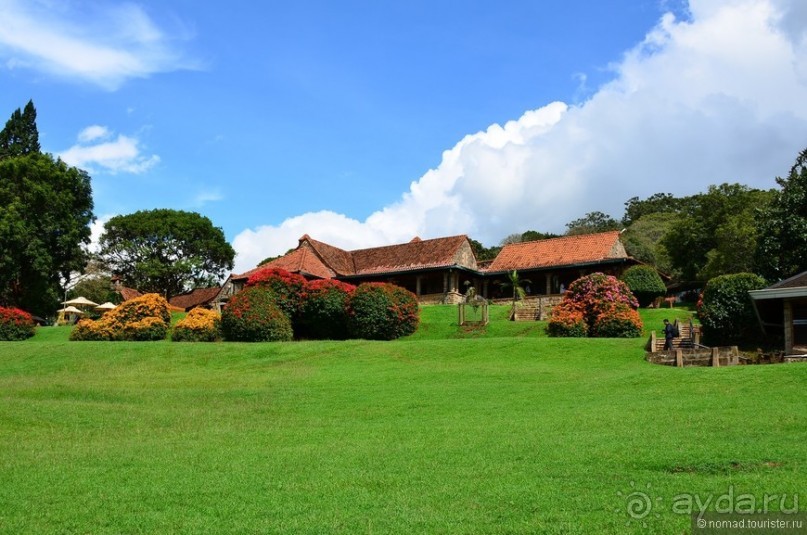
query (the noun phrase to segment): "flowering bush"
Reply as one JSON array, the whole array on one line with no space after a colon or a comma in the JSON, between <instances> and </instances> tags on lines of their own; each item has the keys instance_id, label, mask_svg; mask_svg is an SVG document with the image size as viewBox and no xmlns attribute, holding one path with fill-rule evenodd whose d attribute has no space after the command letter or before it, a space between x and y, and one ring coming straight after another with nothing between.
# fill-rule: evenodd
<instances>
[{"instance_id":1,"label":"flowering bush","mask_svg":"<svg viewBox=\"0 0 807 535\"><path fill-rule=\"evenodd\" d=\"M317 339L345 339L349 337L347 302L356 287L349 284L331 279L308 281L303 289L299 316L296 333L298 337Z\"/></svg>"},{"instance_id":2,"label":"flowering bush","mask_svg":"<svg viewBox=\"0 0 807 535\"><path fill-rule=\"evenodd\" d=\"M78 322L71 332L70 339L75 340L147 341L160 340L165 338L171 319L168 302L161 295L152 293L143 295L134 299L126 301L97 320L91 320L85 319Z\"/></svg>"},{"instance_id":3,"label":"flowering bush","mask_svg":"<svg viewBox=\"0 0 807 535\"><path fill-rule=\"evenodd\" d=\"M653 267L646 265L636 265L629 268L622 274L621 279L626 284L637 299L640 306L645 307L649 306L656 298L664 296L666 292L666 287L661 277Z\"/></svg>"},{"instance_id":4,"label":"flowering bush","mask_svg":"<svg viewBox=\"0 0 807 535\"><path fill-rule=\"evenodd\" d=\"M186 317L179 321L174 327L172 335L172 341L212 342L221 339L221 317L218 312L198 307L191 310Z\"/></svg>"},{"instance_id":5,"label":"flowering bush","mask_svg":"<svg viewBox=\"0 0 807 535\"><path fill-rule=\"evenodd\" d=\"M749 273L734 274L719 276L708 281L698 305L698 316L702 326L705 342L710 345L726 345L747 342L757 342L761 333L748 291L766 287L766 281L757 275Z\"/></svg>"},{"instance_id":6,"label":"flowering bush","mask_svg":"<svg viewBox=\"0 0 807 535\"><path fill-rule=\"evenodd\" d=\"M260 287L272 292L276 306L293 322L297 317L301 301L303 288L306 283L306 279L300 275L278 268L267 267L250 276L245 287Z\"/></svg>"},{"instance_id":7,"label":"flowering bush","mask_svg":"<svg viewBox=\"0 0 807 535\"><path fill-rule=\"evenodd\" d=\"M32 337L35 332L36 324L31 314L17 308L12 308L0 307L0 341L17 341L26 339Z\"/></svg>"},{"instance_id":8,"label":"flowering bush","mask_svg":"<svg viewBox=\"0 0 807 535\"><path fill-rule=\"evenodd\" d=\"M547 330L551 336L581 336L616 337L632 337L641 335L642 323L636 310L638 302L625 283L612 276L608 276L602 273L594 273L576 280L569 287L561 303L553 308ZM575 326L579 322L581 317L586 326L585 330Z\"/></svg>"},{"instance_id":9,"label":"flowering bush","mask_svg":"<svg viewBox=\"0 0 807 535\"><path fill-rule=\"evenodd\" d=\"M223 311L221 321L222 329L225 339L232 341L252 342L267 341L287 341L293 339L293 333L289 317L276 306L275 295L271 290L258 286L250 286L232 297Z\"/></svg>"},{"instance_id":10,"label":"flowering bush","mask_svg":"<svg viewBox=\"0 0 807 535\"><path fill-rule=\"evenodd\" d=\"M414 294L396 285L385 283L363 283L351 294L348 300L348 322L352 337L381 340L389 340L412 334L416 331L419 321L419 310L417 298Z\"/></svg>"},{"instance_id":11,"label":"flowering bush","mask_svg":"<svg viewBox=\"0 0 807 535\"><path fill-rule=\"evenodd\" d=\"M564 301L554 307L547 327L547 331L550 336L559 337L583 337L587 336L588 328L584 318L583 313L573 302L566 302Z\"/></svg>"},{"instance_id":12,"label":"flowering bush","mask_svg":"<svg viewBox=\"0 0 807 535\"><path fill-rule=\"evenodd\" d=\"M613 303L609 306L605 306L596 317L592 326L593 336L600 337L623 338L629 338L640 337L642 333L642 322L638 312L627 305L623 303Z\"/></svg>"}]
</instances>

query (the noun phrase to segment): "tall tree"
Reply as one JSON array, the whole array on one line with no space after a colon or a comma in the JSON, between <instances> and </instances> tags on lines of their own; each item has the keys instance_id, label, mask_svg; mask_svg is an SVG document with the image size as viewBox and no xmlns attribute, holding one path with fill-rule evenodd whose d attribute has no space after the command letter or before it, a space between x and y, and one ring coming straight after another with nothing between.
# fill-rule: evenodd
<instances>
[{"instance_id":1,"label":"tall tree","mask_svg":"<svg viewBox=\"0 0 807 535\"><path fill-rule=\"evenodd\" d=\"M625 212L622 219L622 223L626 228L637 221L642 217L649 214L664 213L679 213L685 202L669 193L656 193L641 201L638 197L634 197L628 200L625 204Z\"/></svg>"},{"instance_id":2,"label":"tall tree","mask_svg":"<svg viewBox=\"0 0 807 535\"><path fill-rule=\"evenodd\" d=\"M166 209L157 209L148 211L139 211L133 214L114 217L107 222L100 240L100 256L112 272L121 277L125 284L141 291L159 293L168 298L196 287L211 286L220 280L226 272L232 269L235 252L227 241L221 228L214 227L210 219L197 213Z\"/></svg>"},{"instance_id":3,"label":"tall tree","mask_svg":"<svg viewBox=\"0 0 807 535\"><path fill-rule=\"evenodd\" d=\"M60 280L67 280L72 272L81 270L86 262L86 255L83 246L90 242L90 224L94 220L91 184L87 173L44 154L32 153L0 159L0 303L13 305L43 316L53 315L62 294Z\"/></svg>"},{"instance_id":4,"label":"tall tree","mask_svg":"<svg viewBox=\"0 0 807 535\"><path fill-rule=\"evenodd\" d=\"M746 223L753 220L754 209L765 207L771 200L773 192L754 189L744 185L724 183L718 186L709 186L708 191L685 199L680 218L674 223L661 242L669 255L672 266L684 281L704 281L722 274L754 271L753 255L748 252L756 249L756 227Z\"/></svg>"},{"instance_id":5,"label":"tall tree","mask_svg":"<svg viewBox=\"0 0 807 535\"><path fill-rule=\"evenodd\" d=\"M36 123L37 114L33 101L29 101L23 110L18 109L13 112L0 134L0 159L39 153L40 149L38 130Z\"/></svg>"},{"instance_id":6,"label":"tall tree","mask_svg":"<svg viewBox=\"0 0 807 535\"><path fill-rule=\"evenodd\" d=\"M588 213L582 218L567 223L567 235L572 235L589 234L621 229L620 223L610 216L602 212L597 211Z\"/></svg>"},{"instance_id":7,"label":"tall tree","mask_svg":"<svg viewBox=\"0 0 807 535\"><path fill-rule=\"evenodd\" d=\"M783 279L807 270L807 148L800 153L791 169L788 177L784 179L777 177L776 182L781 186L781 190L775 192L774 197L769 206L759 212L759 226L760 236L756 257L758 272L770 280L774 281Z\"/></svg>"}]
</instances>

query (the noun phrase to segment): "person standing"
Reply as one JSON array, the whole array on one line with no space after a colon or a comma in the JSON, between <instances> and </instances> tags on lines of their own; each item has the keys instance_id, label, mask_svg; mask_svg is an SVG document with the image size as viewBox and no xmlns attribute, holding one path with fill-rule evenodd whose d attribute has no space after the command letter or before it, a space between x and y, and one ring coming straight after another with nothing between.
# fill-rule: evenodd
<instances>
[{"instance_id":1,"label":"person standing","mask_svg":"<svg viewBox=\"0 0 807 535\"><path fill-rule=\"evenodd\" d=\"M673 340L675 337L675 331L674 326L670 323L668 319L663 319L664 327L664 335L665 339L664 350L669 350L673 349Z\"/></svg>"}]
</instances>

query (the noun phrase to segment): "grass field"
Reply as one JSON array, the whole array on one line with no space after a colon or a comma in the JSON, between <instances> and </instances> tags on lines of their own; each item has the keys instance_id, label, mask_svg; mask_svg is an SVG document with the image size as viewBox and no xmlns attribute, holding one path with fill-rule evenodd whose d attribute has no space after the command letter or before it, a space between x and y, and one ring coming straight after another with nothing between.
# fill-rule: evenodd
<instances>
[{"instance_id":1,"label":"grass field","mask_svg":"<svg viewBox=\"0 0 807 535\"><path fill-rule=\"evenodd\" d=\"M541 324L506 323L502 307L495 309L487 332L458 331L454 307L425 307L420 331L408 339L391 342L307 342L260 344L120 343L68 342L66 328L43 328L28 342L0 343L0 533L689 533L690 519L686 507L750 495L760 509L766 496L777 494L768 509L791 509L807 485L807 367L803 364L679 369L648 364L643 357L644 339L555 339L544 336ZM642 311L649 327L658 329L663 317L687 316L684 310Z\"/></svg>"}]
</instances>

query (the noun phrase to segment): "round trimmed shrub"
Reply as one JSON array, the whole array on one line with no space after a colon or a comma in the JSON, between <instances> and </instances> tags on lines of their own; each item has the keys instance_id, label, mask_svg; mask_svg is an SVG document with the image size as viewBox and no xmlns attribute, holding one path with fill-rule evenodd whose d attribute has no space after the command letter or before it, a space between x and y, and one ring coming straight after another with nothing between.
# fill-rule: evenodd
<instances>
[{"instance_id":1,"label":"round trimmed shrub","mask_svg":"<svg viewBox=\"0 0 807 535\"><path fill-rule=\"evenodd\" d=\"M352 285L331 279L312 280L306 283L303 290L299 317L297 322L298 330L297 334L299 338L341 340L349 337L349 331L347 305L349 297L357 287Z\"/></svg>"},{"instance_id":2,"label":"round trimmed shrub","mask_svg":"<svg viewBox=\"0 0 807 535\"><path fill-rule=\"evenodd\" d=\"M224 337L230 341L252 342L273 341L288 341L294 339L290 318L275 305L275 296L272 291L258 286L253 286L246 288L232 297L222 312L221 324Z\"/></svg>"},{"instance_id":3,"label":"round trimmed shrub","mask_svg":"<svg viewBox=\"0 0 807 535\"><path fill-rule=\"evenodd\" d=\"M274 295L275 305L294 323L298 315L301 302L303 289L306 283L306 279L300 275L278 268L267 267L250 276L245 285L246 288L253 287L259 287L269 291Z\"/></svg>"},{"instance_id":4,"label":"round trimmed shrub","mask_svg":"<svg viewBox=\"0 0 807 535\"><path fill-rule=\"evenodd\" d=\"M364 283L359 285L351 295L348 301L348 314L351 337L375 340L390 340L409 335L415 332L419 322L419 308L417 298L414 294L403 288L389 283Z\"/></svg>"},{"instance_id":5,"label":"round trimmed shrub","mask_svg":"<svg viewBox=\"0 0 807 535\"><path fill-rule=\"evenodd\" d=\"M638 302L625 283L612 276L601 273L594 273L578 279L571 284L564 295L562 302L553 307L547 331L551 336L632 337L641 335L643 325L636 310ZM576 326L581 316L586 329Z\"/></svg>"},{"instance_id":6,"label":"round trimmed shrub","mask_svg":"<svg viewBox=\"0 0 807 535\"><path fill-rule=\"evenodd\" d=\"M760 341L761 333L748 291L766 288L766 281L761 277L751 273L740 273L719 276L707 282L698 309L698 314L703 330L704 342L710 345L730 345Z\"/></svg>"},{"instance_id":7,"label":"round trimmed shrub","mask_svg":"<svg viewBox=\"0 0 807 535\"><path fill-rule=\"evenodd\" d=\"M629 268L622 274L621 279L628 287L637 299L640 307L647 307L654 302L656 298L666 295L666 287L661 277L653 267L646 265L636 265Z\"/></svg>"},{"instance_id":8,"label":"round trimmed shrub","mask_svg":"<svg viewBox=\"0 0 807 535\"><path fill-rule=\"evenodd\" d=\"M36 324L31 314L20 309L16 308L12 308L0 307L0 341L17 341L24 340L35 335Z\"/></svg>"},{"instance_id":9,"label":"round trimmed shrub","mask_svg":"<svg viewBox=\"0 0 807 535\"><path fill-rule=\"evenodd\" d=\"M171 319L168 302L160 294L151 293L124 302L95 321L87 319L79 321L70 333L70 339L76 341L104 340L115 341L150 341L161 340L166 337Z\"/></svg>"},{"instance_id":10,"label":"round trimmed shrub","mask_svg":"<svg viewBox=\"0 0 807 535\"><path fill-rule=\"evenodd\" d=\"M172 341L207 342L213 342L221 339L221 316L218 312L211 310L198 307L191 310L186 317L177 322L174 327L172 334Z\"/></svg>"}]
</instances>

